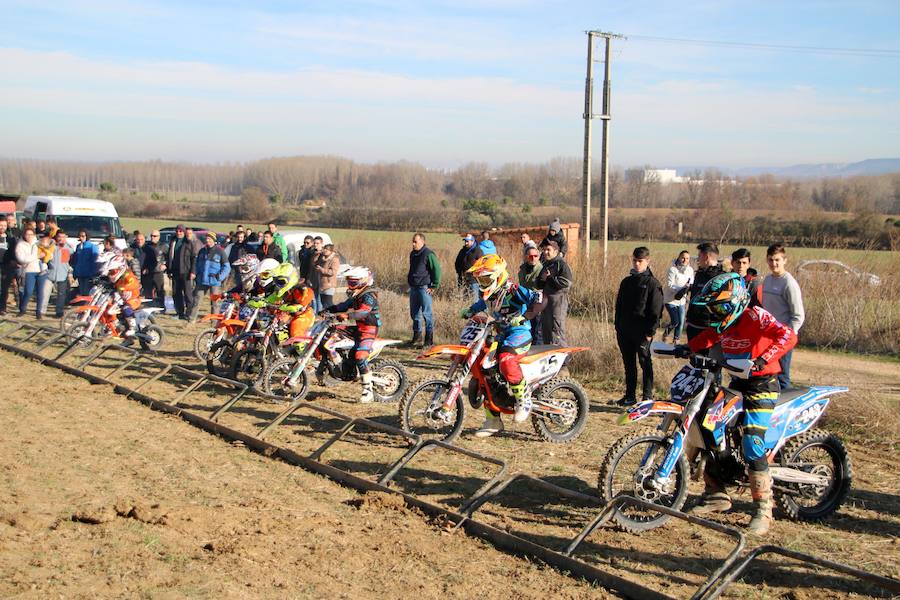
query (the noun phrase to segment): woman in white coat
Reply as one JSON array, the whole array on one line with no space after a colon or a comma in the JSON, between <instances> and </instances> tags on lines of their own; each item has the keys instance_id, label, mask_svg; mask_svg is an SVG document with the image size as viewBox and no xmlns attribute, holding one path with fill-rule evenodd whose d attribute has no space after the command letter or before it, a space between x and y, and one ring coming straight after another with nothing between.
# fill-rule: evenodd
<instances>
[{"instance_id":1,"label":"woman in white coat","mask_svg":"<svg viewBox=\"0 0 900 600\"><path fill-rule=\"evenodd\" d=\"M15 256L21 270L23 283L20 299L18 316L23 316L32 295L37 294L36 316L39 320L43 316L40 312L43 301L44 291L42 272L46 271L46 265L40 260L35 233L33 229L26 229L21 240L15 245Z\"/></svg>"},{"instance_id":2,"label":"woman in white coat","mask_svg":"<svg viewBox=\"0 0 900 600\"><path fill-rule=\"evenodd\" d=\"M670 322L666 329L664 337L672 330L673 336L673 343L679 343L685 320L687 295L694 277L694 271L690 264L690 253L686 250L682 250L667 271L666 284L663 291L665 306L670 318Z\"/></svg>"}]
</instances>

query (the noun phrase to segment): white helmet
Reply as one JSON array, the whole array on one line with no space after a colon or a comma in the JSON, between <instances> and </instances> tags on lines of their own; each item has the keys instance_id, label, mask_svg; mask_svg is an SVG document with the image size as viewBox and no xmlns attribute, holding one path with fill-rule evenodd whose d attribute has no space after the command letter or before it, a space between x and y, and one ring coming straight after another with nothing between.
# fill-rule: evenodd
<instances>
[{"instance_id":1,"label":"white helmet","mask_svg":"<svg viewBox=\"0 0 900 600\"><path fill-rule=\"evenodd\" d=\"M374 284L374 275L367 267L357 266L349 269L343 274L346 279L348 291L348 295L353 296L359 295L363 291Z\"/></svg>"},{"instance_id":2,"label":"white helmet","mask_svg":"<svg viewBox=\"0 0 900 600\"><path fill-rule=\"evenodd\" d=\"M118 281L124 274L127 268L127 264L124 256L115 253L106 263L105 268L106 274L112 282Z\"/></svg>"},{"instance_id":3,"label":"white helmet","mask_svg":"<svg viewBox=\"0 0 900 600\"><path fill-rule=\"evenodd\" d=\"M98 270L98 275L102 276L106 276L109 274L111 261L117 257L119 253L112 251L102 252L97 256L96 262Z\"/></svg>"},{"instance_id":4,"label":"white helmet","mask_svg":"<svg viewBox=\"0 0 900 600\"><path fill-rule=\"evenodd\" d=\"M259 260L254 254L248 254L236 260L233 264L238 273L238 277L245 289L249 289L255 279L258 270Z\"/></svg>"},{"instance_id":5,"label":"white helmet","mask_svg":"<svg viewBox=\"0 0 900 600\"><path fill-rule=\"evenodd\" d=\"M258 266L256 273L257 273L257 277L256 281L259 286L266 289L272 282L272 272L280 266L280 264L276 259L268 258L261 261Z\"/></svg>"}]
</instances>

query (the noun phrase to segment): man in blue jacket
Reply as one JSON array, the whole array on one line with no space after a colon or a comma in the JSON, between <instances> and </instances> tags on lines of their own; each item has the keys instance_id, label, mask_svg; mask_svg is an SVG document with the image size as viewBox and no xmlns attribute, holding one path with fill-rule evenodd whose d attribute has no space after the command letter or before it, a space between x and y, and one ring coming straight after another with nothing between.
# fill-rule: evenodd
<instances>
[{"instance_id":1,"label":"man in blue jacket","mask_svg":"<svg viewBox=\"0 0 900 600\"><path fill-rule=\"evenodd\" d=\"M91 280L97 276L98 271L97 258L99 254L99 250L98 246L89 240L86 230L80 230L78 234L79 243L77 244L75 252L70 259L73 267L73 275L78 283L78 295L90 295L92 286Z\"/></svg>"},{"instance_id":2,"label":"man in blue jacket","mask_svg":"<svg viewBox=\"0 0 900 600\"><path fill-rule=\"evenodd\" d=\"M207 232L205 239L205 243L198 253L195 263L194 272L196 277L193 295L193 304L190 315L190 322L196 322L200 297L206 293L213 295L221 294L222 287L227 279L231 269L226 255L223 249L217 245L215 232ZM216 313L217 303L211 299L211 312Z\"/></svg>"}]
</instances>

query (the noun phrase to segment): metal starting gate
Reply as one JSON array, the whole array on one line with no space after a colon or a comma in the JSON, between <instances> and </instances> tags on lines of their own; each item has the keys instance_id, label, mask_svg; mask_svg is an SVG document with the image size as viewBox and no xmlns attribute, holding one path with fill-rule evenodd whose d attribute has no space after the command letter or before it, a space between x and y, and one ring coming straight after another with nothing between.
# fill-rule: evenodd
<instances>
[{"instance_id":1,"label":"metal starting gate","mask_svg":"<svg viewBox=\"0 0 900 600\"><path fill-rule=\"evenodd\" d=\"M74 339L54 328L0 318L0 348L62 370L96 384L111 385L116 392L157 410L178 416L193 425L232 441L237 441L266 456L280 459L359 490L399 494L407 504L443 521L452 529L461 529L511 553L535 557L557 568L633 598L670 599L668 595L599 568L575 557L576 551L597 529L608 523L619 509L630 506L665 514L690 524L732 538L735 545L691 597L695 600L711 600L719 597L763 555L776 555L819 569L826 569L875 586L889 595L900 595L900 580L880 575L778 546L764 545L745 553L746 540L742 530L645 502L629 496L621 496L604 505L597 497L559 486L525 473L509 474L505 461L442 441L426 440L397 428L370 419L354 417L304 400L290 403L276 416L253 433L243 432L219 423L220 417L249 395L248 385L229 379L196 372L162 360L153 355L115 344L100 344L85 356L76 359L74 351L82 345L82 338ZM482 507L499 499L512 485L523 485L539 490L549 498L564 498L595 505L593 516L562 552L479 520L476 515ZM397 489L389 484L422 452L448 451L490 466L494 473L456 509L451 509ZM372 480L341 469L322 460L328 451L352 432L360 430L378 432L406 442L410 446L398 460L383 465L382 475ZM302 409L344 422L340 429L307 456L264 439L289 417ZM206 416L184 409L187 397L210 384L235 390L223 404ZM168 399L154 398L141 391L147 386L171 374L179 374L191 383ZM138 364L146 377L126 385L111 380ZM118 361L102 375L86 371L101 358ZM251 391L257 397L266 395Z\"/></svg>"}]
</instances>

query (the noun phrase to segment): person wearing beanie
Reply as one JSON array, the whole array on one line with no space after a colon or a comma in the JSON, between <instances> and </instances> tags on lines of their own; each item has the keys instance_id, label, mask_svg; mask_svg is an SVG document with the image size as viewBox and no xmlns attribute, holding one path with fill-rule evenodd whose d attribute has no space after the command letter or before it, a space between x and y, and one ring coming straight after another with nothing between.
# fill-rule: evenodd
<instances>
[{"instance_id":1,"label":"person wearing beanie","mask_svg":"<svg viewBox=\"0 0 900 600\"><path fill-rule=\"evenodd\" d=\"M560 255L564 257L567 252L567 242L565 236L562 232L562 227L558 217L549 224L549 225L547 234L540 244L542 249L551 241L556 242Z\"/></svg>"},{"instance_id":2,"label":"person wearing beanie","mask_svg":"<svg viewBox=\"0 0 900 600\"><path fill-rule=\"evenodd\" d=\"M457 284L459 288L464 290L464 293L469 294L476 298L479 296L478 285L473 276L467 272L474 264L477 260L483 256L483 252L472 234L468 234L463 237L463 246L458 253L455 262L455 269L457 276Z\"/></svg>"}]
</instances>

